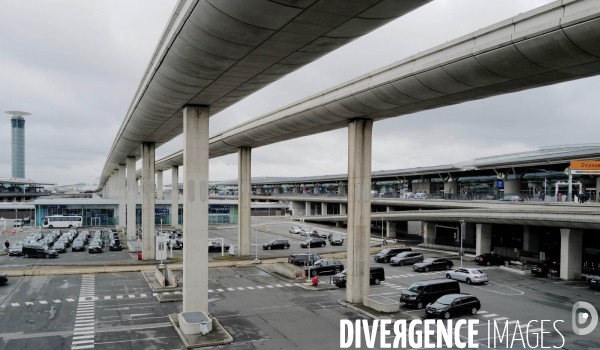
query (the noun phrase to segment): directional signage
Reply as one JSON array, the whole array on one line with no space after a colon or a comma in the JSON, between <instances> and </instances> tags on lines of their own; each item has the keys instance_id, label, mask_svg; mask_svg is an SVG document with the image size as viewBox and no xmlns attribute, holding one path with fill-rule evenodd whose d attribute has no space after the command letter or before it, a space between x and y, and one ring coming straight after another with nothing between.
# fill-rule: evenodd
<instances>
[{"instance_id":1,"label":"directional signage","mask_svg":"<svg viewBox=\"0 0 600 350\"><path fill-rule=\"evenodd\" d=\"M596 174L600 174L600 160L574 160L570 162L571 166L571 174L573 175Z\"/></svg>"}]
</instances>

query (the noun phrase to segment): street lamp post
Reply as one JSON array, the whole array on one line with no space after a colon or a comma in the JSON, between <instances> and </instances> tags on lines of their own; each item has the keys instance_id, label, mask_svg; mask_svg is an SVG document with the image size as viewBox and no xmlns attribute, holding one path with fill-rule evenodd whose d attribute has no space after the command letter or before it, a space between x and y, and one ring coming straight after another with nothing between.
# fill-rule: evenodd
<instances>
[{"instance_id":1,"label":"street lamp post","mask_svg":"<svg viewBox=\"0 0 600 350\"><path fill-rule=\"evenodd\" d=\"M463 240L465 229L465 222L464 220L460 220L460 240L461 250L460 254L461 264L461 269L463 266L463 257L464 253L463 248Z\"/></svg>"}]
</instances>

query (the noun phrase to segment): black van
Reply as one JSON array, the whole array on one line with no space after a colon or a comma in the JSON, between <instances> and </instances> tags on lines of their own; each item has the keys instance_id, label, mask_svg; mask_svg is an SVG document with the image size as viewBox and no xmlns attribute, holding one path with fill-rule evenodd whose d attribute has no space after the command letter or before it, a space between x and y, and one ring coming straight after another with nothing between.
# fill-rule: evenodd
<instances>
[{"instance_id":1,"label":"black van","mask_svg":"<svg viewBox=\"0 0 600 350\"><path fill-rule=\"evenodd\" d=\"M45 258L58 257L58 252L54 250L50 249L46 249L45 247L38 245L24 245L22 249L22 254L25 258L34 257Z\"/></svg>"},{"instance_id":2,"label":"black van","mask_svg":"<svg viewBox=\"0 0 600 350\"><path fill-rule=\"evenodd\" d=\"M374 260L379 263L384 263L390 262L390 259L400 253L405 252L411 251L413 250L409 247L395 247L391 248L387 248L378 253L373 256Z\"/></svg>"},{"instance_id":3,"label":"black van","mask_svg":"<svg viewBox=\"0 0 600 350\"><path fill-rule=\"evenodd\" d=\"M409 288L401 293L400 302L410 306L415 306L419 309L423 309L428 304L435 301L442 296L449 294L460 294L460 289L458 281L454 280L440 279L435 280L429 280L416 282L410 285Z\"/></svg>"},{"instance_id":4,"label":"black van","mask_svg":"<svg viewBox=\"0 0 600 350\"><path fill-rule=\"evenodd\" d=\"M381 281L385 281L385 277L384 268L381 266L370 266L370 284L379 285ZM335 275L333 279L334 284L340 288L344 288L346 285L346 270L344 270L340 273Z\"/></svg>"}]
</instances>

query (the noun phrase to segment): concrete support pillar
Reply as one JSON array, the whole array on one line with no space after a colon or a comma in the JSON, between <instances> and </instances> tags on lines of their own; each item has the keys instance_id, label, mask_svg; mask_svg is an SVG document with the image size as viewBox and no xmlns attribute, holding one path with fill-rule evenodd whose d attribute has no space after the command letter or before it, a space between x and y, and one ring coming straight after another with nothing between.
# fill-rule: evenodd
<instances>
[{"instance_id":1,"label":"concrete support pillar","mask_svg":"<svg viewBox=\"0 0 600 350\"><path fill-rule=\"evenodd\" d=\"M243 256L249 256L251 252L251 169L251 148L245 147L238 148L238 223L238 243L239 247L238 251L238 255Z\"/></svg>"},{"instance_id":2,"label":"concrete support pillar","mask_svg":"<svg viewBox=\"0 0 600 350\"><path fill-rule=\"evenodd\" d=\"M322 204L321 202L321 215L327 215L328 213L328 203L323 202Z\"/></svg>"},{"instance_id":3,"label":"concrete support pillar","mask_svg":"<svg viewBox=\"0 0 600 350\"><path fill-rule=\"evenodd\" d=\"M145 143L142 143L142 231L142 256L143 260L155 260L155 185L155 143Z\"/></svg>"},{"instance_id":4,"label":"concrete support pillar","mask_svg":"<svg viewBox=\"0 0 600 350\"><path fill-rule=\"evenodd\" d=\"M158 170L157 173L156 180L157 178L156 185L156 199L158 200L162 200L164 199L163 186L163 172L162 170Z\"/></svg>"},{"instance_id":5,"label":"concrete support pillar","mask_svg":"<svg viewBox=\"0 0 600 350\"><path fill-rule=\"evenodd\" d=\"M357 119L348 122L348 191L347 250L347 276L346 301L353 303L363 303L363 298L369 295L370 287L369 282L370 268L369 255L371 220L371 198L370 194L371 176L372 134L373 120Z\"/></svg>"},{"instance_id":6,"label":"concrete support pillar","mask_svg":"<svg viewBox=\"0 0 600 350\"><path fill-rule=\"evenodd\" d=\"M434 222L423 222L422 226L424 242L428 244L435 244L436 235L435 224Z\"/></svg>"},{"instance_id":7,"label":"concrete support pillar","mask_svg":"<svg viewBox=\"0 0 600 350\"><path fill-rule=\"evenodd\" d=\"M347 204L341 203L340 204L340 215L347 215Z\"/></svg>"},{"instance_id":8,"label":"concrete support pillar","mask_svg":"<svg viewBox=\"0 0 600 350\"><path fill-rule=\"evenodd\" d=\"M507 195L520 195L521 189L521 180L519 179L509 179L511 180L506 180L504 184L504 194Z\"/></svg>"},{"instance_id":9,"label":"concrete support pillar","mask_svg":"<svg viewBox=\"0 0 600 350\"><path fill-rule=\"evenodd\" d=\"M560 269L560 278L567 280L580 280L581 278L582 258L583 230L579 229L564 229L560 228L561 236L561 246Z\"/></svg>"},{"instance_id":10,"label":"concrete support pillar","mask_svg":"<svg viewBox=\"0 0 600 350\"><path fill-rule=\"evenodd\" d=\"M106 185L106 198L111 198L111 193L112 179L112 175L113 174L109 175Z\"/></svg>"},{"instance_id":11,"label":"concrete support pillar","mask_svg":"<svg viewBox=\"0 0 600 350\"><path fill-rule=\"evenodd\" d=\"M172 166L171 170L172 178L171 183L172 181L171 206L171 226L178 226L179 224L178 220L179 198L179 185L178 187L179 167L177 166Z\"/></svg>"},{"instance_id":12,"label":"concrete support pillar","mask_svg":"<svg viewBox=\"0 0 600 350\"><path fill-rule=\"evenodd\" d=\"M320 192L318 188L318 186L314 186L316 187L313 187L313 193L315 194L319 194Z\"/></svg>"},{"instance_id":13,"label":"concrete support pillar","mask_svg":"<svg viewBox=\"0 0 600 350\"><path fill-rule=\"evenodd\" d=\"M347 192L347 187L345 186L338 186L338 194L346 194Z\"/></svg>"},{"instance_id":14,"label":"concrete support pillar","mask_svg":"<svg viewBox=\"0 0 600 350\"><path fill-rule=\"evenodd\" d=\"M118 226L125 229L127 220L126 219L127 190L126 181L126 165L120 163L119 168L118 186L119 190L119 221Z\"/></svg>"},{"instance_id":15,"label":"concrete support pillar","mask_svg":"<svg viewBox=\"0 0 600 350\"><path fill-rule=\"evenodd\" d=\"M396 222L394 221L387 221L386 224L386 235L388 238L395 237L396 237ZM391 212L394 211L395 208L387 206L387 212Z\"/></svg>"},{"instance_id":16,"label":"concrete support pillar","mask_svg":"<svg viewBox=\"0 0 600 350\"><path fill-rule=\"evenodd\" d=\"M183 111L184 139L183 197L184 204L183 221L183 232L185 244L183 250L183 275L185 279L183 286L183 312L200 311L208 312L208 253L207 249L208 239L208 213L209 207L208 186L209 164L209 112L208 107L198 107L186 106Z\"/></svg>"},{"instance_id":17,"label":"concrete support pillar","mask_svg":"<svg viewBox=\"0 0 600 350\"><path fill-rule=\"evenodd\" d=\"M311 216L312 214L311 206L311 202L305 202L305 216Z\"/></svg>"},{"instance_id":18,"label":"concrete support pillar","mask_svg":"<svg viewBox=\"0 0 600 350\"><path fill-rule=\"evenodd\" d=\"M293 187L292 189L292 193L294 194L298 194L300 193L300 189L297 187Z\"/></svg>"},{"instance_id":19,"label":"concrete support pillar","mask_svg":"<svg viewBox=\"0 0 600 350\"><path fill-rule=\"evenodd\" d=\"M454 181L450 182L445 182L444 185L444 198L447 199L451 199L455 198L455 197L458 192L458 183Z\"/></svg>"},{"instance_id":20,"label":"concrete support pillar","mask_svg":"<svg viewBox=\"0 0 600 350\"><path fill-rule=\"evenodd\" d=\"M280 193L280 189L279 187L275 187L273 190L273 194L275 195L279 195Z\"/></svg>"},{"instance_id":21,"label":"concrete support pillar","mask_svg":"<svg viewBox=\"0 0 600 350\"><path fill-rule=\"evenodd\" d=\"M476 224L476 255L479 255L491 252L491 228L492 228L491 224Z\"/></svg>"},{"instance_id":22,"label":"concrete support pillar","mask_svg":"<svg viewBox=\"0 0 600 350\"><path fill-rule=\"evenodd\" d=\"M127 175L127 236L130 241L136 238L136 217L137 195L136 164L136 157L127 157L126 161Z\"/></svg>"},{"instance_id":23,"label":"concrete support pillar","mask_svg":"<svg viewBox=\"0 0 600 350\"><path fill-rule=\"evenodd\" d=\"M539 236L537 232L531 232L529 226L525 224L524 228L523 237L523 249L524 251L535 252L539 252Z\"/></svg>"}]
</instances>

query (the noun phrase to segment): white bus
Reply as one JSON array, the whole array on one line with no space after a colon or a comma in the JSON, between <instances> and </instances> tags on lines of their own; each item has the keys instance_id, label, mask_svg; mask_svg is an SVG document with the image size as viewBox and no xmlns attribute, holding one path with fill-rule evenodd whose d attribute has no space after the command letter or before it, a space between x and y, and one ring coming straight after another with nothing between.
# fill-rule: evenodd
<instances>
[{"instance_id":1,"label":"white bus","mask_svg":"<svg viewBox=\"0 0 600 350\"><path fill-rule=\"evenodd\" d=\"M74 227L76 228L82 226L82 216L70 216L55 215L51 216L44 217L43 222L43 228L70 228Z\"/></svg>"}]
</instances>

